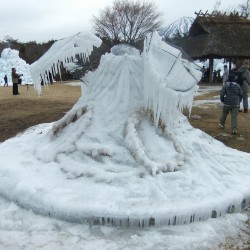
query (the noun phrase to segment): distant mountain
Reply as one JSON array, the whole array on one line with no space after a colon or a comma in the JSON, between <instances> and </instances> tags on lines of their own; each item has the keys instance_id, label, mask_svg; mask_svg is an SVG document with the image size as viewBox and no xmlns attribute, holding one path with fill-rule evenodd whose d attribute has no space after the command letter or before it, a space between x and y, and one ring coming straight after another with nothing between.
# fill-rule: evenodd
<instances>
[{"instance_id":1,"label":"distant mountain","mask_svg":"<svg viewBox=\"0 0 250 250\"><path fill-rule=\"evenodd\" d=\"M194 21L194 18L190 17L182 17L177 20L169 25L163 28L159 31L160 36L164 37L165 38L173 38L175 34L179 33L181 36L185 36L183 35L188 32L191 26Z\"/></svg>"}]
</instances>

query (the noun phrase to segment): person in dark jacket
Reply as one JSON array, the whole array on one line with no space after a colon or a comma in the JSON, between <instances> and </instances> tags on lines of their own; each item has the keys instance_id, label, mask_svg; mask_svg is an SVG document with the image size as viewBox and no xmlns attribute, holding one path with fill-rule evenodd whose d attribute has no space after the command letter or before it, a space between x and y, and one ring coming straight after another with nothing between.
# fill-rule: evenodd
<instances>
[{"instance_id":1,"label":"person in dark jacket","mask_svg":"<svg viewBox=\"0 0 250 250\"><path fill-rule=\"evenodd\" d=\"M242 95L243 109L244 113L248 113L248 94L250 83L250 78L249 65L250 67L249 61L244 61L243 65L239 68L238 73L238 74L242 74L242 78L244 79L242 85L241 84Z\"/></svg>"},{"instance_id":2,"label":"person in dark jacket","mask_svg":"<svg viewBox=\"0 0 250 250\"><path fill-rule=\"evenodd\" d=\"M8 79L6 74L4 77L4 83L5 81L4 86L8 86Z\"/></svg>"},{"instance_id":3,"label":"person in dark jacket","mask_svg":"<svg viewBox=\"0 0 250 250\"><path fill-rule=\"evenodd\" d=\"M18 74L16 73L16 69L14 68L12 68L12 75L13 91L13 95L17 95L19 94L18 91L18 80L22 74Z\"/></svg>"},{"instance_id":4,"label":"person in dark jacket","mask_svg":"<svg viewBox=\"0 0 250 250\"><path fill-rule=\"evenodd\" d=\"M229 75L228 79L225 84L222 88L220 92L220 99L223 104L223 110L221 115L220 120L219 126L223 128L225 127L225 123L227 116L230 111L231 119L231 124L232 134L237 134L238 124L238 112L240 103L242 96L242 91L240 85L235 82L234 77L233 75Z\"/></svg>"}]
</instances>

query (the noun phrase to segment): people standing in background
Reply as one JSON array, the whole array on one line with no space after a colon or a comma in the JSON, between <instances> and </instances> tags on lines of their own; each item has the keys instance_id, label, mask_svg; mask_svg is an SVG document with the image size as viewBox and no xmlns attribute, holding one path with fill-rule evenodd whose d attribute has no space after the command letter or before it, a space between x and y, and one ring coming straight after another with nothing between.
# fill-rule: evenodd
<instances>
[{"instance_id":1,"label":"people standing in background","mask_svg":"<svg viewBox=\"0 0 250 250\"><path fill-rule=\"evenodd\" d=\"M223 128L225 127L225 123L227 116L230 111L231 119L231 124L232 134L236 135L237 134L238 124L238 111L240 103L242 97L242 93L240 85L236 83L233 75L229 75L228 79L224 85L223 86L220 92L220 99L223 104L223 109L222 113L220 117L220 121L219 126Z\"/></svg>"},{"instance_id":2,"label":"people standing in background","mask_svg":"<svg viewBox=\"0 0 250 250\"><path fill-rule=\"evenodd\" d=\"M222 82L221 73L221 69L218 69L217 72L217 82Z\"/></svg>"},{"instance_id":3,"label":"people standing in background","mask_svg":"<svg viewBox=\"0 0 250 250\"><path fill-rule=\"evenodd\" d=\"M213 83L216 83L217 81L217 71L215 69L213 72Z\"/></svg>"},{"instance_id":4,"label":"people standing in background","mask_svg":"<svg viewBox=\"0 0 250 250\"><path fill-rule=\"evenodd\" d=\"M51 86L53 83L53 77L50 71L49 74L49 79Z\"/></svg>"},{"instance_id":5,"label":"people standing in background","mask_svg":"<svg viewBox=\"0 0 250 250\"><path fill-rule=\"evenodd\" d=\"M4 86L8 86L8 79L6 74L4 77L4 83L5 81Z\"/></svg>"},{"instance_id":6,"label":"people standing in background","mask_svg":"<svg viewBox=\"0 0 250 250\"><path fill-rule=\"evenodd\" d=\"M205 75L206 69L204 65L201 69L202 75L202 82L205 82Z\"/></svg>"},{"instance_id":7,"label":"people standing in background","mask_svg":"<svg viewBox=\"0 0 250 250\"><path fill-rule=\"evenodd\" d=\"M237 73L238 69L237 69L236 65L233 65L233 66L230 73L232 75L236 78Z\"/></svg>"},{"instance_id":8,"label":"people standing in background","mask_svg":"<svg viewBox=\"0 0 250 250\"><path fill-rule=\"evenodd\" d=\"M241 87L240 85L242 92L243 110L244 113L248 113L248 91L250 84L250 75L249 68L250 64L249 61L244 61L242 66L241 66L237 72L238 75L242 75L241 76L243 80Z\"/></svg>"},{"instance_id":9,"label":"people standing in background","mask_svg":"<svg viewBox=\"0 0 250 250\"><path fill-rule=\"evenodd\" d=\"M18 80L22 74L18 74L16 73L16 69L14 68L12 68L12 75L13 91L13 95L17 95L19 94L18 89Z\"/></svg>"},{"instance_id":10,"label":"people standing in background","mask_svg":"<svg viewBox=\"0 0 250 250\"><path fill-rule=\"evenodd\" d=\"M209 80L209 76L210 68L207 68L204 74L203 75L203 82L208 82Z\"/></svg>"},{"instance_id":11,"label":"people standing in background","mask_svg":"<svg viewBox=\"0 0 250 250\"><path fill-rule=\"evenodd\" d=\"M224 71L222 77L223 84L224 86L227 80L229 75L229 71L228 70L227 65L224 65Z\"/></svg>"}]
</instances>

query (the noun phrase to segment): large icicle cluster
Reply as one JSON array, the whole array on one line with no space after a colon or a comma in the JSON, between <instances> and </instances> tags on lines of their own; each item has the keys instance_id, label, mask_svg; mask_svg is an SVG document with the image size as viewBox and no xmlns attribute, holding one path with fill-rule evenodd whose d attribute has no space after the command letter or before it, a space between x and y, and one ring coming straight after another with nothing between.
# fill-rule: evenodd
<instances>
[{"instance_id":1,"label":"large icicle cluster","mask_svg":"<svg viewBox=\"0 0 250 250\"><path fill-rule=\"evenodd\" d=\"M157 33L153 33L147 36L144 45L144 91L145 105L154 111L155 122L157 125L161 118L167 125L171 125L171 121L176 115L177 109L181 110L185 107L187 107L191 110L194 94L197 89L197 84L201 76L201 72L194 67L194 64L186 60L182 59L182 55L181 51L163 42L161 37Z\"/></svg>"},{"instance_id":2,"label":"large icicle cluster","mask_svg":"<svg viewBox=\"0 0 250 250\"><path fill-rule=\"evenodd\" d=\"M34 84L36 90L41 94L41 85L40 83L42 79L46 85L49 81L49 72L53 76L59 73L60 75L60 67L62 62L64 67L67 64L74 61L76 54L83 58L84 61L86 61L93 50L93 46L99 47L102 41L97 37L93 34L88 32L81 32L75 35L58 41L54 43L48 51L37 61L33 63L30 67L31 74Z\"/></svg>"}]
</instances>

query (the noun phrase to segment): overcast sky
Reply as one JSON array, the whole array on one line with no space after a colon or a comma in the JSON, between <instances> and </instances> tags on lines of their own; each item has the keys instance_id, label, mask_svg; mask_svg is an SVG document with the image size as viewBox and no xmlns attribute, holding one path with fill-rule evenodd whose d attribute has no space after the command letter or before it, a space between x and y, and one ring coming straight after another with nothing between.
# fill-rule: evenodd
<instances>
[{"instance_id":1,"label":"overcast sky","mask_svg":"<svg viewBox=\"0 0 250 250\"><path fill-rule=\"evenodd\" d=\"M92 26L91 20L93 15L97 15L103 8L112 4L113 0L0 0L0 40L3 40L7 35L22 42L32 41L43 42L53 39L57 40L61 38L68 37L86 29L91 30ZM194 12L201 10L205 12L207 10L212 11L217 0L155 0L158 10L163 13L164 24L169 24L183 16L195 17ZM221 0L221 9L225 10L229 8L240 4L246 2L246 0Z\"/></svg>"}]
</instances>

